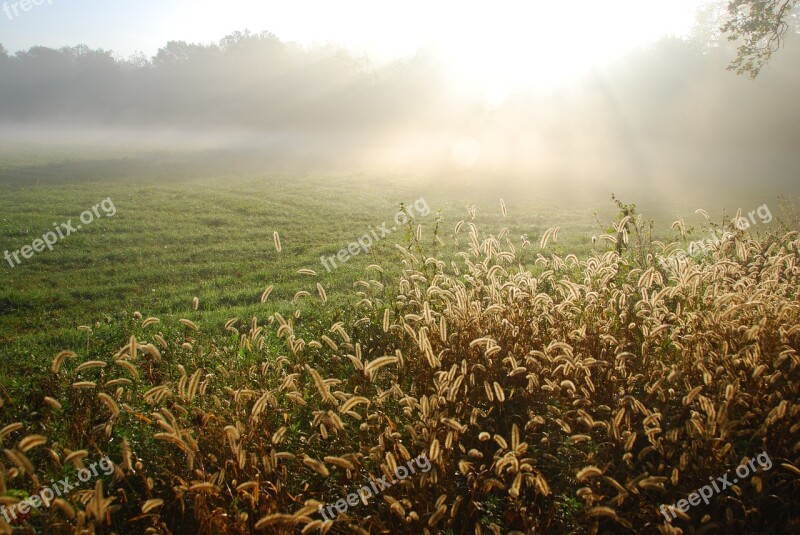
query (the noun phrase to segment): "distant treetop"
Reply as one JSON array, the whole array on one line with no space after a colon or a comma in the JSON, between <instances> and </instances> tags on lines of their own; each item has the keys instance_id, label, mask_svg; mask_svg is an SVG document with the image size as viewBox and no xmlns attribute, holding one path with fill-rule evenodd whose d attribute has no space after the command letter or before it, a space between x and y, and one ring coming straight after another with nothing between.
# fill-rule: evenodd
<instances>
[{"instance_id":1,"label":"distant treetop","mask_svg":"<svg viewBox=\"0 0 800 535\"><path fill-rule=\"evenodd\" d=\"M800 0L730 0L727 7L729 18L720 30L732 41L739 41L737 56L727 68L739 74L745 74L755 79L762 69L769 61L773 53L779 50L788 32L792 30L798 31L798 4Z\"/></svg>"}]
</instances>

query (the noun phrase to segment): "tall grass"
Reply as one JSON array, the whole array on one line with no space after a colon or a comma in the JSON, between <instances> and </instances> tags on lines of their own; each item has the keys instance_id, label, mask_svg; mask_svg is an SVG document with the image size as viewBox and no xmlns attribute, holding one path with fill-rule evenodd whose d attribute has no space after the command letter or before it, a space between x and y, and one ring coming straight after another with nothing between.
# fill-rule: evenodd
<instances>
[{"instance_id":1,"label":"tall grass","mask_svg":"<svg viewBox=\"0 0 800 535\"><path fill-rule=\"evenodd\" d=\"M401 274L389 278L381 265L369 266L370 278L357 282L350 310L329 310L325 289L307 271L308 293L298 305L318 300L314 317L300 308L286 317L277 312L247 319L232 318L221 332L205 332L202 324L185 317L173 325L137 314L130 337L119 341L119 351L102 359L80 357L81 347L54 357L52 383L43 390L33 425L4 427L0 434L7 461L0 467L0 494L7 505L57 475L76 469L82 458L109 455L118 466L113 476L31 516L26 525L51 533L604 533L788 532L799 527L795 505L800 502L800 433L798 395L800 368L800 253L796 231L758 240L738 234L702 259L664 270L648 249L611 246L584 259L548 253L547 240L514 242L506 229L489 236L469 221L460 225L454 237L465 244L459 253L439 258L424 246L420 230L400 249ZM777 465L668 523L659 510L764 449ZM393 468L425 452L434 466L429 472L409 477L350 513L325 521L317 511L373 478L393 478ZM622 237L635 222L628 213L616 226ZM25 440L34 433L53 439ZM0 519L0 532L12 529Z\"/></svg>"}]
</instances>

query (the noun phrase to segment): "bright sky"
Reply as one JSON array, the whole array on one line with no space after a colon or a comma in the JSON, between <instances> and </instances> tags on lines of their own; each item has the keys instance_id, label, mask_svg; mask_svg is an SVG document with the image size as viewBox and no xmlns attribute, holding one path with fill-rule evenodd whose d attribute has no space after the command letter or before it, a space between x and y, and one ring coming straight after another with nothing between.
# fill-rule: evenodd
<instances>
[{"instance_id":1,"label":"bright sky","mask_svg":"<svg viewBox=\"0 0 800 535\"><path fill-rule=\"evenodd\" d=\"M126 56L140 50L150 57L170 39L212 43L235 30L270 31L282 39L306 44L335 42L357 51L366 51L379 61L413 53L423 46L439 52L462 82L483 85L487 79L495 86L507 89L530 82L547 83L573 75L614 58L628 49L668 35L686 35L692 28L695 10L702 0L560 0L494 1L406 0L399 2L356 0L285 0L280 2L259 0L34 0L43 3L23 13L17 0L0 0L0 43L12 52L35 45L59 46L80 44L109 49Z\"/></svg>"}]
</instances>

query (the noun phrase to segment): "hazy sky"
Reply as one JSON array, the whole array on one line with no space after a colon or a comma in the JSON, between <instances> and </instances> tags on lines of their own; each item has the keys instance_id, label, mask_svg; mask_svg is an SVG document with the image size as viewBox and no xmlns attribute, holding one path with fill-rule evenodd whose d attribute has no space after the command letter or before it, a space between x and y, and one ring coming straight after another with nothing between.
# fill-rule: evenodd
<instances>
[{"instance_id":1,"label":"hazy sky","mask_svg":"<svg viewBox=\"0 0 800 535\"><path fill-rule=\"evenodd\" d=\"M307 44L335 42L357 51L367 51L379 60L410 54L421 47L430 47L442 55L465 84L490 78L503 87L530 81L540 82L564 77L610 59L629 48L668 35L686 35L692 27L695 9L704 2L697 0L647 0L501 1L485 2L412 0L389 2L358 0L298 0L277 2L258 0L38 0L44 3L14 17L12 8L20 0L0 0L0 9L6 5L12 16L0 11L0 43L12 52L35 45L56 47L79 44L108 49L127 56L139 50L150 57L170 39L212 43L235 30L271 31L283 40ZM522 72L519 65L531 65Z\"/></svg>"}]
</instances>

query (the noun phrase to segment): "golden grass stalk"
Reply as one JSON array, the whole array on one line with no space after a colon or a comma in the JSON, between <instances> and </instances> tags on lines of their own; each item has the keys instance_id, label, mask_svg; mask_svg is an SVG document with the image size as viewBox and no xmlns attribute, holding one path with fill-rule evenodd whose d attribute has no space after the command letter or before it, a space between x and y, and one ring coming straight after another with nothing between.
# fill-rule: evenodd
<instances>
[{"instance_id":1,"label":"golden grass stalk","mask_svg":"<svg viewBox=\"0 0 800 535\"><path fill-rule=\"evenodd\" d=\"M51 370L53 374L58 373L64 360L68 358L76 358L78 355L71 351L62 351L57 354L52 363Z\"/></svg>"},{"instance_id":2,"label":"golden grass stalk","mask_svg":"<svg viewBox=\"0 0 800 535\"><path fill-rule=\"evenodd\" d=\"M145 328L151 325L158 324L160 323L160 319L155 317L148 317L148 318L144 320L142 324L142 328Z\"/></svg>"},{"instance_id":3,"label":"golden grass stalk","mask_svg":"<svg viewBox=\"0 0 800 535\"><path fill-rule=\"evenodd\" d=\"M180 323L194 331L199 331L199 326L198 328L197 324L190 320L186 319L178 319L179 323Z\"/></svg>"},{"instance_id":4,"label":"golden grass stalk","mask_svg":"<svg viewBox=\"0 0 800 535\"><path fill-rule=\"evenodd\" d=\"M18 443L17 448L24 453L36 447L41 446L47 443L48 441L47 437L40 435L29 435L24 438Z\"/></svg>"},{"instance_id":5,"label":"golden grass stalk","mask_svg":"<svg viewBox=\"0 0 800 535\"><path fill-rule=\"evenodd\" d=\"M0 430L0 439L3 439L7 436L16 431L20 430L24 428L23 424L19 422L14 422L16 423L9 424L4 427Z\"/></svg>"}]
</instances>

